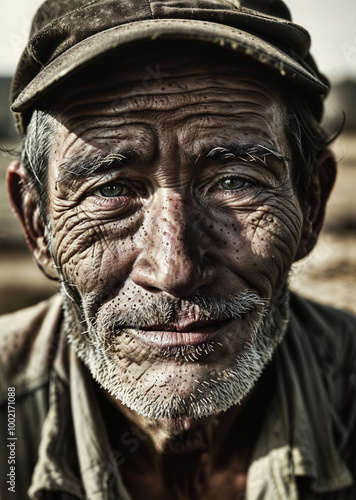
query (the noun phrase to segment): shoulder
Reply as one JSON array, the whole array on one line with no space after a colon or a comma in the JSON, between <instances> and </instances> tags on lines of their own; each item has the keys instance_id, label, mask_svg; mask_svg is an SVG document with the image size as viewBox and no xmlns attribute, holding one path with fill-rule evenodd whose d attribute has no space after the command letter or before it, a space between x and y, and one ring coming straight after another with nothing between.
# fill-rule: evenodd
<instances>
[{"instance_id":1,"label":"shoulder","mask_svg":"<svg viewBox=\"0 0 356 500\"><path fill-rule=\"evenodd\" d=\"M293 365L295 377L292 383L299 384L299 397L303 399L303 414L312 424L310 437L314 435L316 444L320 451L316 463L321 463L320 457L328 456L327 465L332 449L336 450L339 457L348 467L352 476L355 472L356 462L356 444L354 439L356 427L356 401L355 397L356 381L356 317L351 313L305 299L295 294L291 294L291 313L289 329L286 335L285 354L287 351L287 362ZM331 474L331 468L325 477Z\"/></svg>"},{"instance_id":2,"label":"shoulder","mask_svg":"<svg viewBox=\"0 0 356 500\"><path fill-rule=\"evenodd\" d=\"M341 310L300 297L297 294L291 293L291 329L301 338L305 340L306 344L312 348L322 364L327 365L329 370L349 372L349 374L355 373L356 367L356 316L349 312Z\"/></svg>"},{"instance_id":3,"label":"shoulder","mask_svg":"<svg viewBox=\"0 0 356 500\"><path fill-rule=\"evenodd\" d=\"M301 316L301 319L307 319L312 322L312 326L330 329L330 328L345 329L349 330L350 328L355 334L356 321L356 317L353 313L313 301L302 297L292 292L291 295L291 308L293 313Z\"/></svg>"},{"instance_id":4,"label":"shoulder","mask_svg":"<svg viewBox=\"0 0 356 500\"><path fill-rule=\"evenodd\" d=\"M9 386L15 386L20 390L47 375L54 358L61 316L61 299L58 294L51 298L36 305L13 313L0 316L0 401Z\"/></svg>"}]
</instances>

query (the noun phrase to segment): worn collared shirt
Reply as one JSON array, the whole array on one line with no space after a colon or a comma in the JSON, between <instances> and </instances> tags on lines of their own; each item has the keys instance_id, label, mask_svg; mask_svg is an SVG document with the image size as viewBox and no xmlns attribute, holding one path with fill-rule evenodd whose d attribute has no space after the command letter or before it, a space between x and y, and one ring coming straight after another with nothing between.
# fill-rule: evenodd
<instances>
[{"instance_id":1,"label":"worn collared shirt","mask_svg":"<svg viewBox=\"0 0 356 500\"><path fill-rule=\"evenodd\" d=\"M29 309L5 316L0 319L0 430L0 500L48 499L129 500L130 496L121 478L116 452L111 447L92 378L68 344L61 329L61 297L56 297ZM276 351L273 360L276 376L276 386L255 447L248 473L247 500L354 500L356 495L356 320L352 315L310 302L292 294L290 324L284 339Z\"/></svg>"}]
</instances>

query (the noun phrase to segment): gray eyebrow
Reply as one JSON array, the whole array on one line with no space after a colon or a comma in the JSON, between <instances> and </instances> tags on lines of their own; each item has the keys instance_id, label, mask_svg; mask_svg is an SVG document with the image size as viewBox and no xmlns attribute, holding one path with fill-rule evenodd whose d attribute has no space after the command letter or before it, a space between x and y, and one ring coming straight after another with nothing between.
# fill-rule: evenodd
<instances>
[{"instance_id":1,"label":"gray eyebrow","mask_svg":"<svg viewBox=\"0 0 356 500\"><path fill-rule=\"evenodd\" d=\"M114 167L118 168L122 166L138 156L136 152L132 150L124 150L122 151L97 153L97 154L90 156L85 156L79 157L62 162L59 167L59 173L56 180L57 183L64 183L70 180L84 179L106 171Z\"/></svg>"},{"instance_id":2,"label":"gray eyebrow","mask_svg":"<svg viewBox=\"0 0 356 500\"><path fill-rule=\"evenodd\" d=\"M278 150L271 146L267 146L260 144L251 144L245 145L230 143L229 144L212 147L204 147L204 148L197 158L196 163L202 158L218 158L224 160L228 160L232 158L237 158L243 161L249 162L250 161L259 161L266 165L266 158L271 156L280 162L287 163L291 160Z\"/></svg>"},{"instance_id":3,"label":"gray eyebrow","mask_svg":"<svg viewBox=\"0 0 356 500\"><path fill-rule=\"evenodd\" d=\"M130 161L137 159L139 155L136 151L127 149L110 152L96 153L95 155L72 158L61 163L59 167L59 173L55 183L64 183L90 177L106 171L114 167L119 168L125 165ZM245 145L231 143L218 146L205 146L195 160L195 164L203 159L216 158L223 160L228 160L232 158L237 158L243 161L259 161L266 165L266 157L271 156L281 162L287 163L291 160L281 153L281 152L270 146L260 145Z\"/></svg>"}]
</instances>

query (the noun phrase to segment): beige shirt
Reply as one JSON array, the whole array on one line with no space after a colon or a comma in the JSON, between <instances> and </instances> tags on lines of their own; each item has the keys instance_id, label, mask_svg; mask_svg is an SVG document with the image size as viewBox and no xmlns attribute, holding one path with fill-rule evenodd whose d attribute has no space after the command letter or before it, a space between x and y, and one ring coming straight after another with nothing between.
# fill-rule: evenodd
<instances>
[{"instance_id":1,"label":"beige shirt","mask_svg":"<svg viewBox=\"0 0 356 500\"><path fill-rule=\"evenodd\" d=\"M129 495L121 479L117 454L110 445L91 376L78 359L61 332L61 303L59 295L30 309L0 317L0 500L48 499L129 500ZM288 332L274 356L277 385L260 433L248 473L247 500L356 500L356 456L356 319L349 314L307 301L291 294L292 313ZM15 393L15 422L9 417L8 395L14 394L12 386ZM138 436L126 436L128 443L139 443ZM12 479L16 486L10 491ZM15 465L8 463L15 458Z\"/></svg>"}]
</instances>

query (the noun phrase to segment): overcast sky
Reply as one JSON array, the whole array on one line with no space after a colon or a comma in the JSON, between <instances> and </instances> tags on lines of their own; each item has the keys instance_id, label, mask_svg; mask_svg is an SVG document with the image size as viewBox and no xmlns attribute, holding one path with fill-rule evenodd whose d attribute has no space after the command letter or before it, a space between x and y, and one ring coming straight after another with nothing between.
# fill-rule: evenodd
<instances>
[{"instance_id":1,"label":"overcast sky","mask_svg":"<svg viewBox=\"0 0 356 500\"><path fill-rule=\"evenodd\" d=\"M352 76L356 79L356 0L285 0L293 14L293 20L308 29L312 35L312 52L317 60L320 67L331 78L337 80L346 76ZM11 0L2 10L0 18L0 73L9 75L13 73L18 59L25 45L33 14L43 0Z\"/></svg>"}]
</instances>

